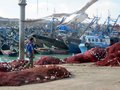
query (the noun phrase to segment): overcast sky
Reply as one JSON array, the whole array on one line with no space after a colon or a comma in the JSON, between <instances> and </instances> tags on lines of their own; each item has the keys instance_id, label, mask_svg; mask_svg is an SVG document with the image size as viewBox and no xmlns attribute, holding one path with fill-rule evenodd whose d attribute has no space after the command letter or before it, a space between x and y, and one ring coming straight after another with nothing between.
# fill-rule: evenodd
<instances>
[{"instance_id":1,"label":"overcast sky","mask_svg":"<svg viewBox=\"0 0 120 90\"><path fill-rule=\"evenodd\" d=\"M38 2L38 9L37 7L37 0L25 0L27 1L26 12L26 18L38 18L42 17L47 16L54 13L54 12L57 13L71 13L82 8L82 6L83 6L89 1L91 0L38 0L39 4ZM89 16L89 17L93 17L93 16L97 15L103 19L101 20L105 20L106 17L107 19L108 14L110 14L112 18L117 18L117 17L120 13L120 0L99 0L89 8L86 12ZM1 0L0 3L0 16L2 17L15 18L19 18L19 8L18 1L20 0ZM38 13L37 11L38 10Z\"/></svg>"}]
</instances>

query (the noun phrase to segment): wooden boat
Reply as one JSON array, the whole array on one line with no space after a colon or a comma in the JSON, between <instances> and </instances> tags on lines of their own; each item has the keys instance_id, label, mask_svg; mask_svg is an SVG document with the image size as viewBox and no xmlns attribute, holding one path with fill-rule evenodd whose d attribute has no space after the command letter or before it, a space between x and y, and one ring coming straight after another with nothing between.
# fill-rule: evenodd
<instances>
[{"instance_id":1,"label":"wooden boat","mask_svg":"<svg viewBox=\"0 0 120 90\"><path fill-rule=\"evenodd\" d=\"M37 48L36 50L39 54L43 55L47 55L52 54L52 51L50 49L46 48Z\"/></svg>"},{"instance_id":2,"label":"wooden boat","mask_svg":"<svg viewBox=\"0 0 120 90\"><path fill-rule=\"evenodd\" d=\"M10 50L10 46L6 44L3 44L1 48L1 51L3 55L5 55L13 57L18 55L18 52L15 50Z\"/></svg>"},{"instance_id":3,"label":"wooden boat","mask_svg":"<svg viewBox=\"0 0 120 90\"><path fill-rule=\"evenodd\" d=\"M53 46L58 48L62 50L68 50L70 54L71 53L80 53L81 52L79 48L79 44L73 41L70 41L70 40L66 42L63 40L59 41L61 40L58 40L51 38L43 36L37 35L33 35L33 37L38 41L36 43L40 42L39 41L43 43L49 47L52 47Z\"/></svg>"},{"instance_id":4,"label":"wooden boat","mask_svg":"<svg viewBox=\"0 0 120 90\"><path fill-rule=\"evenodd\" d=\"M55 49L53 49L52 52L54 54L68 54L70 52L67 50Z\"/></svg>"},{"instance_id":5,"label":"wooden boat","mask_svg":"<svg viewBox=\"0 0 120 90\"><path fill-rule=\"evenodd\" d=\"M59 48L62 49L68 50L68 46L62 41L57 40L52 38L47 37L38 35L32 35L35 39L40 40L40 42L44 43L46 46L50 47L54 46Z\"/></svg>"}]
</instances>

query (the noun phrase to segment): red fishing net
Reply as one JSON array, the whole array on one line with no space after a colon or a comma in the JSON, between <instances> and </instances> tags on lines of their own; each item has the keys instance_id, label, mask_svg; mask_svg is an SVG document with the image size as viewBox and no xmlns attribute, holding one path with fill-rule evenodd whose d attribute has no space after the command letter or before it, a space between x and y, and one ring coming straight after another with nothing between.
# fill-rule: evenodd
<instances>
[{"instance_id":1,"label":"red fishing net","mask_svg":"<svg viewBox=\"0 0 120 90\"><path fill-rule=\"evenodd\" d=\"M106 49L108 53L109 54L114 53L120 51L120 42L119 42L117 43L116 43L111 46L110 46L107 48Z\"/></svg>"},{"instance_id":2,"label":"red fishing net","mask_svg":"<svg viewBox=\"0 0 120 90\"><path fill-rule=\"evenodd\" d=\"M104 58L106 54L106 50L105 50L101 48L93 48L83 54L77 54L73 56L66 58L63 60L67 63L79 63L90 62L94 62L98 61L103 58Z\"/></svg>"},{"instance_id":3,"label":"red fishing net","mask_svg":"<svg viewBox=\"0 0 120 90\"><path fill-rule=\"evenodd\" d=\"M34 65L41 65L54 64L59 64L63 63L59 58L48 56L42 56L40 59L34 62Z\"/></svg>"},{"instance_id":4,"label":"red fishing net","mask_svg":"<svg viewBox=\"0 0 120 90\"><path fill-rule=\"evenodd\" d=\"M26 60L15 60L13 61L8 63L6 62L1 62L0 65L0 72L7 72L12 71L16 71L24 69L24 66L29 62Z\"/></svg>"},{"instance_id":5,"label":"red fishing net","mask_svg":"<svg viewBox=\"0 0 120 90\"><path fill-rule=\"evenodd\" d=\"M106 49L108 53L107 53L106 57L102 60L95 63L96 65L101 66L120 66L120 42L117 43L111 46Z\"/></svg>"},{"instance_id":6,"label":"red fishing net","mask_svg":"<svg viewBox=\"0 0 120 90\"><path fill-rule=\"evenodd\" d=\"M83 55L81 53L81 57L75 56L77 55L69 57L64 59L65 63L80 63L80 58L81 60Z\"/></svg>"},{"instance_id":7,"label":"red fishing net","mask_svg":"<svg viewBox=\"0 0 120 90\"><path fill-rule=\"evenodd\" d=\"M24 69L24 67L28 62L28 60L15 60L10 63L10 64L12 68L13 72L15 70L20 70Z\"/></svg>"},{"instance_id":8,"label":"red fishing net","mask_svg":"<svg viewBox=\"0 0 120 90\"><path fill-rule=\"evenodd\" d=\"M6 62L1 62L0 65L0 72L7 72L11 70L12 68L10 64Z\"/></svg>"},{"instance_id":9,"label":"red fishing net","mask_svg":"<svg viewBox=\"0 0 120 90\"><path fill-rule=\"evenodd\" d=\"M70 72L68 72L65 68L58 66L50 65L52 66L40 66L32 68L27 69L20 71L4 72L0 72L0 86L18 86L26 84L37 83L50 81L59 79L66 78L70 76Z\"/></svg>"}]
</instances>

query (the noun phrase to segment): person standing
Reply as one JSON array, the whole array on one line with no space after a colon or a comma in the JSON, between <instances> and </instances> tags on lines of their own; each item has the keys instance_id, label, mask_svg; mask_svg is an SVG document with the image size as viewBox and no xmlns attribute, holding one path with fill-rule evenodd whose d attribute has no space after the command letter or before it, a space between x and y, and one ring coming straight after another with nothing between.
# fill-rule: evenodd
<instances>
[{"instance_id":1,"label":"person standing","mask_svg":"<svg viewBox=\"0 0 120 90\"><path fill-rule=\"evenodd\" d=\"M25 67L31 67L32 69L33 65L34 53L34 38L32 36L29 40L28 44L26 46L26 57L30 58L29 59L29 62L27 66Z\"/></svg>"}]
</instances>

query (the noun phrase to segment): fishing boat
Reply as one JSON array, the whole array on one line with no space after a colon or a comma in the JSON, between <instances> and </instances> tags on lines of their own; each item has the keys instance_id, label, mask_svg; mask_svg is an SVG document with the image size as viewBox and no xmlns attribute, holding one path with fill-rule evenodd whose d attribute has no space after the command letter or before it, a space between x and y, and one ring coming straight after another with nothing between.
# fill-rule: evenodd
<instances>
[{"instance_id":1,"label":"fishing boat","mask_svg":"<svg viewBox=\"0 0 120 90\"><path fill-rule=\"evenodd\" d=\"M50 50L52 51L52 54L69 54L69 51L67 50L55 49Z\"/></svg>"},{"instance_id":2,"label":"fishing boat","mask_svg":"<svg viewBox=\"0 0 120 90\"><path fill-rule=\"evenodd\" d=\"M37 48L36 50L39 54L44 55L48 55L52 54L52 51L48 48Z\"/></svg>"},{"instance_id":3,"label":"fishing boat","mask_svg":"<svg viewBox=\"0 0 120 90\"><path fill-rule=\"evenodd\" d=\"M80 50L78 45L80 45L78 43L71 41L69 42L68 40L64 41L65 40L59 40L51 38L38 35L31 35L38 40L39 40L43 43L49 47L53 47L52 46L56 47L60 49L69 51L69 53L80 53ZM37 43L37 42L36 41L36 43Z\"/></svg>"},{"instance_id":4,"label":"fishing boat","mask_svg":"<svg viewBox=\"0 0 120 90\"><path fill-rule=\"evenodd\" d=\"M79 43L79 47L82 53L83 53L92 48L98 47L103 48L105 48L109 46L110 44L110 36L109 35L105 33L103 29L101 31L101 29L98 23L99 19L98 17L94 17L91 22L82 34L80 38L82 40L80 44ZM91 28L90 27L92 27L93 23L95 26L94 28ZM89 31L89 28L91 29Z\"/></svg>"},{"instance_id":5,"label":"fishing boat","mask_svg":"<svg viewBox=\"0 0 120 90\"><path fill-rule=\"evenodd\" d=\"M1 51L3 55L5 55L13 57L18 55L18 51L17 53L16 50L11 50L9 45L5 44L3 44L1 48Z\"/></svg>"},{"instance_id":6,"label":"fishing boat","mask_svg":"<svg viewBox=\"0 0 120 90\"><path fill-rule=\"evenodd\" d=\"M96 47L105 48L109 46L110 46L110 37L108 36L97 36L93 35L95 36L89 35L88 36L84 36L84 40L79 46L80 49L82 53L83 53L92 48Z\"/></svg>"},{"instance_id":7,"label":"fishing boat","mask_svg":"<svg viewBox=\"0 0 120 90\"><path fill-rule=\"evenodd\" d=\"M39 35L33 34L35 35L31 35L37 40L41 42L40 43L42 42L43 43L47 46L50 47L54 46L62 49L68 49L67 45L62 41L58 40L52 38ZM39 45L39 42L37 42L35 43Z\"/></svg>"}]
</instances>

